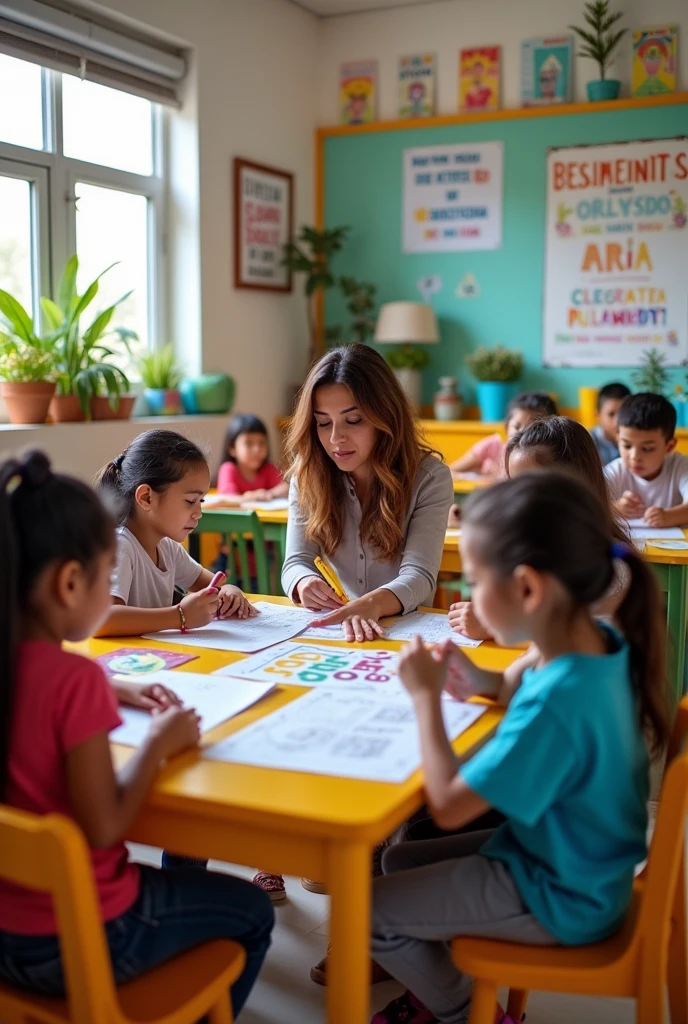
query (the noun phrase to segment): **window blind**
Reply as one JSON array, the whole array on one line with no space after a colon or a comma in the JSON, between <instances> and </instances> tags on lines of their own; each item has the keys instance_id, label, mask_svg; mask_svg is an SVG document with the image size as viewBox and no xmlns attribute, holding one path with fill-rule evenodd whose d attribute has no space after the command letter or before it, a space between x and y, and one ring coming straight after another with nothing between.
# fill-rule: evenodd
<instances>
[{"instance_id":1,"label":"window blind","mask_svg":"<svg viewBox=\"0 0 688 1024\"><path fill-rule=\"evenodd\" d=\"M180 106L187 65L185 52L162 44L159 40L139 34L127 34L125 30L93 20L90 12L54 6L34 0L0 0L0 52L141 96L158 103Z\"/></svg>"}]
</instances>

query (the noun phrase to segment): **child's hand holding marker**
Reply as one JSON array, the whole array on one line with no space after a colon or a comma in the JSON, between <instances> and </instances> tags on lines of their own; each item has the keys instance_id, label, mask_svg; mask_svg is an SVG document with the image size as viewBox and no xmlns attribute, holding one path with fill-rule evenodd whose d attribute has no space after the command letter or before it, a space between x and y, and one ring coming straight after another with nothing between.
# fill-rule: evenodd
<instances>
[{"instance_id":1,"label":"child's hand holding marker","mask_svg":"<svg viewBox=\"0 0 688 1024\"><path fill-rule=\"evenodd\" d=\"M220 586L226 577L225 572L216 572L207 588L207 592L217 594L219 603L216 614L217 619L224 619L234 616L241 619L255 617L258 613L257 609L247 600L241 589L233 585Z\"/></svg>"}]
</instances>

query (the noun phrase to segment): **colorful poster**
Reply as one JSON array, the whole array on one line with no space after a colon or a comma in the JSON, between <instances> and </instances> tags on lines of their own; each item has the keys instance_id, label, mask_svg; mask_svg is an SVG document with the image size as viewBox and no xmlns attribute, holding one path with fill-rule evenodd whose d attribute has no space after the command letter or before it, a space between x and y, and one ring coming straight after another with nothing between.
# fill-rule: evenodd
<instances>
[{"instance_id":1,"label":"colorful poster","mask_svg":"<svg viewBox=\"0 0 688 1024\"><path fill-rule=\"evenodd\" d=\"M459 60L459 110L464 111L498 109L499 103L500 50L497 45L492 47L481 47L461 50Z\"/></svg>"},{"instance_id":2,"label":"colorful poster","mask_svg":"<svg viewBox=\"0 0 688 1024\"><path fill-rule=\"evenodd\" d=\"M570 103L572 92L573 37L553 37L528 40L522 43L521 68L521 94L523 106L540 106Z\"/></svg>"},{"instance_id":3,"label":"colorful poster","mask_svg":"<svg viewBox=\"0 0 688 1024\"><path fill-rule=\"evenodd\" d=\"M399 61L399 118L419 118L433 116L435 112L436 78L436 65L434 55L427 54L423 55L402 56Z\"/></svg>"},{"instance_id":4,"label":"colorful poster","mask_svg":"<svg viewBox=\"0 0 688 1024\"><path fill-rule=\"evenodd\" d=\"M116 675L130 675L134 678L142 678L153 673L175 668L195 659L199 656L156 649L139 648L119 648L96 658L97 662L105 672L109 679Z\"/></svg>"},{"instance_id":5,"label":"colorful poster","mask_svg":"<svg viewBox=\"0 0 688 1024\"><path fill-rule=\"evenodd\" d=\"M644 30L634 32L633 41L632 94L639 97L673 93L676 88L676 58L678 30L676 26L666 26L659 28Z\"/></svg>"},{"instance_id":6,"label":"colorful poster","mask_svg":"<svg viewBox=\"0 0 688 1024\"><path fill-rule=\"evenodd\" d=\"M234 158L234 287L285 292L292 291L291 271L283 265L284 246L292 238L293 204L293 174L237 158Z\"/></svg>"},{"instance_id":7,"label":"colorful poster","mask_svg":"<svg viewBox=\"0 0 688 1024\"><path fill-rule=\"evenodd\" d=\"M403 209L403 252L444 252L500 248L502 239L502 186L503 144L499 142L432 146L405 150L403 154L404 178Z\"/></svg>"},{"instance_id":8,"label":"colorful poster","mask_svg":"<svg viewBox=\"0 0 688 1024\"><path fill-rule=\"evenodd\" d=\"M639 365L645 352L652 348L666 355L668 365L680 365L688 356L688 301L685 282L688 263L688 139L665 139L553 150L548 153L544 311L544 364L554 366L618 367Z\"/></svg>"},{"instance_id":9,"label":"colorful poster","mask_svg":"<svg viewBox=\"0 0 688 1024\"><path fill-rule=\"evenodd\" d=\"M349 62L340 65L340 120L341 124L359 125L376 121L377 87L377 62L373 60Z\"/></svg>"}]
</instances>

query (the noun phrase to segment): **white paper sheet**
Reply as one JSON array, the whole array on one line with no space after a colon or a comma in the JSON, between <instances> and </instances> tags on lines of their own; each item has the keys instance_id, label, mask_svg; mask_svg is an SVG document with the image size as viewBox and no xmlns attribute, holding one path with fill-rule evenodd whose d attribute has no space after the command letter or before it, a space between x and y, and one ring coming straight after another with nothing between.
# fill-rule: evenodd
<instances>
[{"instance_id":1,"label":"white paper sheet","mask_svg":"<svg viewBox=\"0 0 688 1024\"><path fill-rule=\"evenodd\" d=\"M415 712L410 698L404 692L392 697L352 690L336 690L330 687L312 691L206 750L201 755L207 758L277 769L397 783L406 780L420 765L420 752ZM453 740L485 712L484 706L444 701L442 707L447 732Z\"/></svg>"},{"instance_id":2,"label":"white paper sheet","mask_svg":"<svg viewBox=\"0 0 688 1024\"><path fill-rule=\"evenodd\" d=\"M415 612L398 619L386 629L387 639L400 641L409 640L418 635L427 643L440 643L449 638L457 646L474 648L480 645L483 641L475 640L454 632L449 625L447 614Z\"/></svg>"},{"instance_id":3,"label":"white paper sheet","mask_svg":"<svg viewBox=\"0 0 688 1024\"><path fill-rule=\"evenodd\" d=\"M376 649L362 645L358 647L328 646L291 641L276 646L218 670L216 674L242 679L312 687L327 686L338 689L353 688L372 691L393 689L399 691L402 687L396 673L398 652L390 649Z\"/></svg>"},{"instance_id":4,"label":"white paper sheet","mask_svg":"<svg viewBox=\"0 0 688 1024\"><path fill-rule=\"evenodd\" d=\"M650 538L684 540L684 535L683 530L678 527L665 527L665 528L649 526L643 518L629 519L626 523L630 529L632 538L639 540L649 540Z\"/></svg>"},{"instance_id":5,"label":"white paper sheet","mask_svg":"<svg viewBox=\"0 0 688 1024\"><path fill-rule=\"evenodd\" d=\"M167 671L163 671L146 676L146 685L160 683L175 692L185 706L195 708L201 719L201 732L205 733L254 704L274 688L274 682L261 682L220 679L217 675ZM113 742L138 747L147 735L151 721L151 714L136 708L122 707L119 714L124 723L109 735Z\"/></svg>"},{"instance_id":6,"label":"white paper sheet","mask_svg":"<svg viewBox=\"0 0 688 1024\"><path fill-rule=\"evenodd\" d=\"M241 508L249 510L274 511L286 511L289 507L289 502L287 498L277 498L272 500L260 501L255 501L241 502Z\"/></svg>"},{"instance_id":7,"label":"white paper sheet","mask_svg":"<svg viewBox=\"0 0 688 1024\"><path fill-rule=\"evenodd\" d=\"M312 612L288 606L277 605L266 602L256 602L255 606L261 613L254 618L241 620L235 618L214 621L206 626L183 633L177 630L146 634L146 638L198 648L205 648L243 653L252 653L272 646L299 634L313 618Z\"/></svg>"},{"instance_id":8,"label":"white paper sheet","mask_svg":"<svg viewBox=\"0 0 688 1024\"><path fill-rule=\"evenodd\" d=\"M654 539L648 542L651 546L666 550L688 550L688 541L684 540L658 540Z\"/></svg>"}]
</instances>

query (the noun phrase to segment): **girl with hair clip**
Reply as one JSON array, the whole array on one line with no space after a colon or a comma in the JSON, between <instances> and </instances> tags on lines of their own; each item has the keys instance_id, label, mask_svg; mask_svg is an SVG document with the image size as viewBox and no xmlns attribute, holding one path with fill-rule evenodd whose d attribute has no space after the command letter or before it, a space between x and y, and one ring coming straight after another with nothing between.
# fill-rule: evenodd
<instances>
[{"instance_id":1,"label":"girl with hair clip","mask_svg":"<svg viewBox=\"0 0 688 1024\"><path fill-rule=\"evenodd\" d=\"M108 734L120 724L115 695L101 668L95 662L61 649L62 643L84 640L96 631L110 611L110 577L115 565L115 522L91 489L72 478L52 473L46 455L33 451L21 461L11 459L0 465L0 802L37 815L57 812L71 818L82 830L89 846L102 919L116 983L128 982L184 951L214 938L231 938L245 946L247 965L231 991L234 1013L238 1015L256 978L268 948L274 920L270 900L249 882L225 875L184 868L165 870L130 863L124 840L160 768L169 758L199 742L199 721L195 711L172 703L152 719L147 737L122 769L114 769ZM50 896L0 880L0 980L48 997L66 995L56 920Z\"/></svg>"},{"instance_id":2,"label":"girl with hair clip","mask_svg":"<svg viewBox=\"0 0 688 1024\"><path fill-rule=\"evenodd\" d=\"M383 855L384 876L373 883L372 956L408 990L373 1017L373 1024L463 1024L468 1021L472 982L451 963L450 940L460 934L542 945L580 945L605 939L621 926L631 898L635 866L645 859L650 750L660 755L668 738L670 723L664 677L664 627L658 586L651 570L633 548L613 538L607 505L570 474L532 473L473 495L465 507L461 543L462 564L472 585L477 614L501 645L531 642L539 653L535 664L515 680L479 669L451 641L428 651L417 637L402 653L398 672L412 699L418 721L426 795L435 823L444 830L457 829L494 807L507 819L495 830L397 845ZM443 688L460 700L480 693L497 699L508 709L495 735L466 763L459 765L445 732L441 709ZM617 629L594 619L590 608L609 590L618 558L628 566L629 585L616 613ZM515 1024L499 1009L496 1020Z\"/></svg>"}]
</instances>

